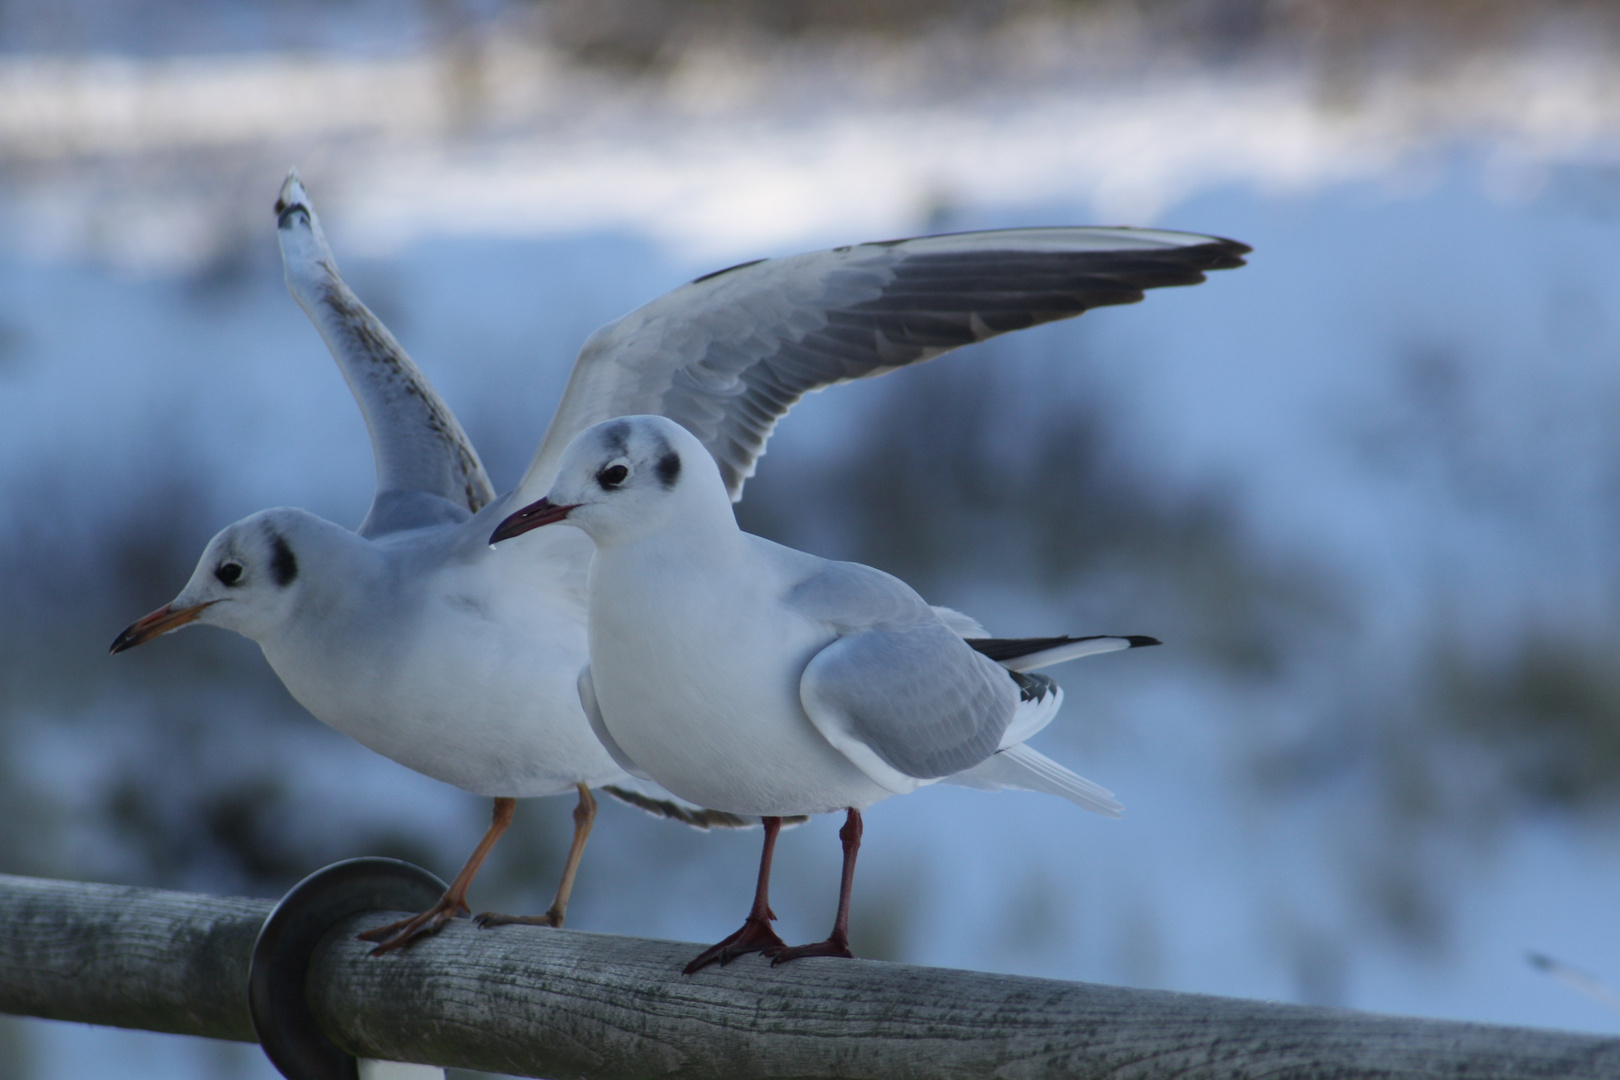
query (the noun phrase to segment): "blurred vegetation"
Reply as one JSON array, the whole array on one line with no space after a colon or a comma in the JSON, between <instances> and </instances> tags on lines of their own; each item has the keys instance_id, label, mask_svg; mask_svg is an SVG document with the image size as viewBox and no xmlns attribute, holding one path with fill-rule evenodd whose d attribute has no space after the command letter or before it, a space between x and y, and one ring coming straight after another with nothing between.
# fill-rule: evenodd
<instances>
[{"instance_id":1,"label":"blurred vegetation","mask_svg":"<svg viewBox=\"0 0 1620 1080\"><path fill-rule=\"evenodd\" d=\"M583 61L639 70L656 69L684 51L730 38L794 39L878 36L894 42L945 33L989 34L1041 20L1108 35L1131 34L1156 48L1183 47L1206 59L1234 59L1261 51L1310 52L1329 62L1377 53L1460 53L1517 44L1560 20L1572 31L1620 40L1620 11L1605 0L1124 0L893 0L869 4L856 0L535 0L534 7L544 14L548 38Z\"/></svg>"},{"instance_id":2,"label":"blurred vegetation","mask_svg":"<svg viewBox=\"0 0 1620 1080\"><path fill-rule=\"evenodd\" d=\"M1450 734L1491 748L1498 764L1486 800L1496 800L1509 791L1532 811L1561 811L1611 807L1620 802L1620 673L1615 666L1616 642L1611 638L1587 641L1544 632L1531 632L1515 643L1505 657L1481 656L1454 646L1441 651L1434 661L1433 706Z\"/></svg>"},{"instance_id":3,"label":"blurred vegetation","mask_svg":"<svg viewBox=\"0 0 1620 1080\"><path fill-rule=\"evenodd\" d=\"M1550 35L1613 49L1620 40L1620 10L1607 0L882 0L438 0L353 0L340 6L308 0L272 4L266 0L158 0L137 4L111 0L62 0L46 6L11 0L0 4L0 49L9 52L115 51L150 54L269 48L356 47L367 53L413 48L427 41L475 37L486 27L533 35L582 63L635 74L668 71L689 51L733 47L750 51L799 42L871 41L891 47L929 38L958 37L989 39L1039 26L1119 44L1132 41L1139 56L1177 52L1217 63L1266 56L1301 59L1331 67L1365 61L1471 54L1510 47ZM362 24L370 30L363 39L352 32Z\"/></svg>"}]
</instances>

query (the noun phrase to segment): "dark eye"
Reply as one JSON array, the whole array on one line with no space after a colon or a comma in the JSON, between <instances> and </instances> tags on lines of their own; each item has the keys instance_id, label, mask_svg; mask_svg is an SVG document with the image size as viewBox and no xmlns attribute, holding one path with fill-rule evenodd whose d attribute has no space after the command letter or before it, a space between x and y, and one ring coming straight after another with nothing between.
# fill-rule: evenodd
<instances>
[{"instance_id":1,"label":"dark eye","mask_svg":"<svg viewBox=\"0 0 1620 1080\"><path fill-rule=\"evenodd\" d=\"M239 562L231 561L222 564L215 569L215 577L223 584L227 586L235 586L239 581L243 572L243 567Z\"/></svg>"},{"instance_id":2,"label":"dark eye","mask_svg":"<svg viewBox=\"0 0 1620 1080\"><path fill-rule=\"evenodd\" d=\"M602 470L597 477L599 484L605 489L612 489L623 483L629 475L629 470L624 464L614 464Z\"/></svg>"}]
</instances>

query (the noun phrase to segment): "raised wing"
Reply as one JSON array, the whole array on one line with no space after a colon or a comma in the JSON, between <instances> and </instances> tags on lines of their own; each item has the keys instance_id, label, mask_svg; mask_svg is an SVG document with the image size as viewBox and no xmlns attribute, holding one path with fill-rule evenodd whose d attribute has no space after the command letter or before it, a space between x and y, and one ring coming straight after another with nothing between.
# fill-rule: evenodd
<instances>
[{"instance_id":1,"label":"raised wing","mask_svg":"<svg viewBox=\"0 0 1620 1080\"><path fill-rule=\"evenodd\" d=\"M745 264L694 280L596 332L584 345L556 414L518 492L519 501L538 499L549 490L561 452L575 434L594 423L623 414L660 413L684 425L709 447L735 501L778 419L805 393L840 382L876 375L1006 332L1081 314L1094 307L1140 301L1146 289L1203 282L1205 271L1241 266L1248 246L1218 237L1153 230L1073 227L987 231L864 244Z\"/></svg>"},{"instance_id":2,"label":"raised wing","mask_svg":"<svg viewBox=\"0 0 1620 1080\"><path fill-rule=\"evenodd\" d=\"M464 520L493 499L494 492L479 458L453 414L393 336L342 280L315 212L297 176L291 172L275 205L287 287L322 335L362 411L371 439L377 468L377 491L359 534L369 537L438 523Z\"/></svg>"}]
</instances>

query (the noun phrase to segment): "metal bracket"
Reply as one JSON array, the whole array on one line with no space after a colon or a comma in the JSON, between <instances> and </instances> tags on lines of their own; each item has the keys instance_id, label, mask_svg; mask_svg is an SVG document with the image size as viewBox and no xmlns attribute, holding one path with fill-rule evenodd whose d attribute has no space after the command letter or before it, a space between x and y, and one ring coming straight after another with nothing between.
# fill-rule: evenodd
<instances>
[{"instance_id":1,"label":"metal bracket","mask_svg":"<svg viewBox=\"0 0 1620 1080\"><path fill-rule=\"evenodd\" d=\"M310 875L285 895L263 924L252 954L248 991L251 1020L266 1055L287 1080L360 1080L358 1060L336 1046L320 1030L305 998L304 983L313 949L333 925L355 914L375 910L420 911L436 903L446 889L445 883L427 870L399 860L375 857L354 859L332 864Z\"/></svg>"}]
</instances>

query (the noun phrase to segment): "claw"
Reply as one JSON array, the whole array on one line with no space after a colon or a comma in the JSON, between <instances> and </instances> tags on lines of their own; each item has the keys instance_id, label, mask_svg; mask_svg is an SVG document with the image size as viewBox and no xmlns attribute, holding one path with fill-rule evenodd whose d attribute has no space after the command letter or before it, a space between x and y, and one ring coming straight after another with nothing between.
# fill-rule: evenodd
<instances>
[{"instance_id":1,"label":"claw","mask_svg":"<svg viewBox=\"0 0 1620 1080\"><path fill-rule=\"evenodd\" d=\"M561 928L564 922L562 914L553 910L539 916L518 916L506 915L493 912L484 912L474 917L473 921L481 930L504 925L534 925Z\"/></svg>"},{"instance_id":2,"label":"claw","mask_svg":"<svg viewBox=\"0 0 1620 1080\"><path fill-rule=\"evenodd\" d=\"M383 955L391 951L407 947L420 939L438 932L448 922L462 912L469 911L464 903L446 894L436 905L415 916L366 931L356 935L358 940L379 943L369 954L374 957Z\"/></svg>"},{"instance_id":3,"label":"claw","mask_svg":"<svg viewBox=\"0 0 1620 1080\"><path fill-rule=\"evenodd\" d=\"M772 955L772 966L783 964L793 960L815 956L853 958L853 954L846 940L841 939L835 936L818 943L785 948Z\"/></svg>"},{"instance_id":4,"label":"claw","mask_svg":"<svg viewBox=\"0 0 1620 1080\"><path fill-rule=\"evenodd\" d=\"M683 970L684 974L690 975L713 963L725 966L738 957L755 952L774 957L787 947L766 921L750 916L739 930L694 958Z\"/></svg>"}]
</instances>

